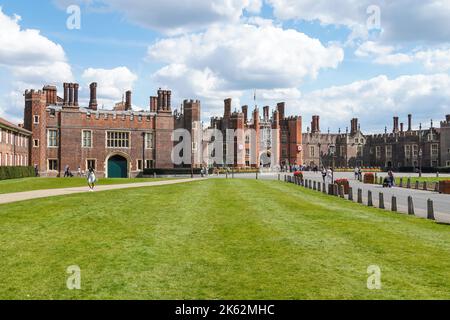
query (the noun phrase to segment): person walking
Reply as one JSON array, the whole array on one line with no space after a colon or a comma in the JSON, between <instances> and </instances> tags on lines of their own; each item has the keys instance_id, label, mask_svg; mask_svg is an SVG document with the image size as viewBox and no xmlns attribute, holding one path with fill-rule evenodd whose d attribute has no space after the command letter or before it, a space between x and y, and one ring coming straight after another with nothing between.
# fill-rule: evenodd
<instances>
[{"instance_id":1,"label":"person walking","mask_svg":"<svg viewBox=\"0 0 450 320\"><path fill-rule=\"evenodd\" d=\"M354 173L355 177L355 180L359 180L359 167L355 167Z\"/></svg>"},{"instance_id":2,"label":"person walking","mask_svg":"<svg viewBox=\"0 0 450 320\"><path fill-rule=\"evenodd\" d=\"M97 180L95 174L94 170L91 166L88 170L88 174L87 177L88 181L88 185L90 189L89 191L92 192L94 191L96 180Z\"/></svg>"},{"instance_id":3,"label":"person walking","mask_svg":"<svg viewBox=\"0 0 450 320\"><path fill-rule=\"evenodd\" d=\"M82 175L81 167L79 166L78 165L77 173L78 177L81 177Z\"/></svg>"},{"instance_id":4,"label":"person walking","mask_svg":"<svg viewBox=\"0 0 450 320\"><path fill-rule=\"evenodd\" d=\"M389 188L391 188L395 186L395 179L394 175L392 171L389 171L388 174L388 184Z\"/></svg>"},{"instance_id":5,"label":"person walking","mask_svg":"<svg viewBox=\"0 0 450 320\"><path fill-rule=\"evenodd\" d=\"M332 184L333 182L333 172L331 168L330 167L327 171L327 182L328 184Z\"/></svg>"},{"instance_id":6,"label":"person walking","mask_svg":"<svg viewBox=\"0 0 450 320\"><path fill-rule=\"evenodd\" d=\"M324 166L322 169L322 173L323 183L326 183L327 171Z\"/></svg>"},{"instance_id":7,"label":"person walking","mask_svg":"<svg viewBox=\"0 0 450 320\"><path fill-rule=\"evenodd\" d=\"M64 178L68 177L69 175L69 165L66 165L64 171Z\"/></svg>"}]
</instances>

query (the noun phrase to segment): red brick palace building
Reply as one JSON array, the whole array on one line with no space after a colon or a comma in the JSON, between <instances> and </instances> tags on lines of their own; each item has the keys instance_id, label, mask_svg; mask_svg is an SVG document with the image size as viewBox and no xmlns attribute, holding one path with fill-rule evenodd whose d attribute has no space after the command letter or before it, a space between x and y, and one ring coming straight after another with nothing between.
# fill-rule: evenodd
<instances>
[{"instance_id":1,"label":"red brick palace building","mask_svg":"<svg viewBox=\"0 0 450 320\"><path fill-rule=\"evenodd\" d=\"M32 133L30 164L37 166L41 176L57 176L63 174L67 165L74 174L79 169L84 172L90 167L94 168L100 177L131 177L139 175L144 168L176 168L172 160L172 134L175 129L186 129L192 137L191 154L197 153L202 144L203 127L201 121L201 101L185 100L180 111L172 111L171 91L159 90L157 96L151 97L148 111L133 111L131 102L132 94L129 90L124 101L118 104L111 110L99 110L97 100L97 83L91 83L89 106L79 106L78 93L79 85L75 83L64 83L63 99L58 96L57 88L53 86L46 86L41 90L29 90L25 92L24 127ZM284 103L280 103L270 119L269 114L269 107L265 107L263 117L259 116L259 111L256 107L251 120L248 116L248 107L243 107L241 112L231 113L231 99L226 99L225 104L225 113L223 118L212 118L212 125L222 130L231 129L255 129L257 135L256 142L259 160L252 162L246 157L245 165L249 167L258 167L268 163L260 160L264 153L279 153L280 164L301 164L302 126L300 117L286 118L284 114ZM221 165L208 162L208 156L202 156L193 160L193 167ZM271 129L279 129L279 134L275 137L276 147L271 147L272 133ZM236 145L250 147L250 141L236 141Z\"/></svg>"},{"instance_id":2,"label":"red brick palace building","mask_svg":"<svg viewBox=\"0 0 450 320\"><path fill-rule=\"evenodd\" d=\"M53 86L45 86L41 91L29 90L25 92L24 127L32 132L31 145L31 164L37 166L41 176L55 176L63 174L66 166L70 167L71 172L76 173L79 169L84 172L90 167L94 168L99 176L112 177L133 177L141 173L143 168L174 168L171 159L172 146L171 135L176 127L193 128L192 122L200 120L200 103L186 100L184 104L184 113L172 114L171 91L159 90L156 97L150 97L150 108L145 111L133 111L131 101L132 95L131 91L126 92L126 101L117 104L112 110L98 110L96 82L90 85L90 101L88 106L83 107L79 105L78 96L79 85L64 83L63 99L58 96L57 88Z\"/></svg>"}]
</instances>

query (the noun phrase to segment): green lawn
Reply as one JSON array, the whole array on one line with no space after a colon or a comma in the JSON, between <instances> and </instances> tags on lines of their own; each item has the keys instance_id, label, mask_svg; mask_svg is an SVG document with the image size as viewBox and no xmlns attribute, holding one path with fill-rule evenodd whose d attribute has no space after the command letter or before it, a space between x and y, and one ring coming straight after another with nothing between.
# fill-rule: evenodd
<instances>
[{"instance_id":1,"label":"green lawn","mask_svg":"<svg viewBox=\"0 0 450 320\"><path fill-rule=\"evenodd\" d=\"M289 299L450 299L450 227L411 217L368 208L346 201L280 182L230 179L195 182L178 185L74 195L0 206L0 299ZM82 291L69 291L66 287L66 267L77 264L82 270ZM382 268L382 291L367 290L367 269L372 264Z\"/></svg>"},{"instance_id":2,"label":"green lawn","mask_svg":"<svg viewBox=\"0 0 450 320\"><path fill-rule=\"evenodd\" d=\"M420 178L416 177L411 177L411 184L413 185L417 182L415 181L419 181L419 183L427 182L428 183L437 183L435 182L450 180L450 178L448 177L439 177L441 178L433 177L424 177ZM409 178L405 177L403 179L403 183L405 186ZM400 182L400 178L396 178L396 184L398 185Z\"/></svg>"},{"instance_id":3,"label":"green lawn","mask_svg":"<svg viewBox=\"0 0 450 320\"><path fill-rule=\"evenodd\" d=\"M87 186L87 178L31 178L8 180L4 180L0 181L0 194L29 191L38 190L42 190L64 188ZM151 182L157 181L162 179L143 179L139 178L129 179L104 179L100 178L97 185L126 184L128 183Z\"/></svg>"}]
</instances>

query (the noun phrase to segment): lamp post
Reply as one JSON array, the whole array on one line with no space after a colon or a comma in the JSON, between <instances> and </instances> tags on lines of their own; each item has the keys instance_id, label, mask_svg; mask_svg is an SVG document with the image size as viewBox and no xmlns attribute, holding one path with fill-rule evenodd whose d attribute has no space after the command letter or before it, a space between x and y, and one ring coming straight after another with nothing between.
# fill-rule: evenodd
<instances>
[{"instance_id":1,"label":"lamp post","mask_svg":"<svg viewBox=\"0 0 450 320\"><path fill-rule=\"evenodd\" d=\"M335 156L336 150L334 145L330 145L329 149L329 153L332 159L332 182L334 185L334 179L335 163Z\"/></svg>"},{"instance_id":2,"label":"lamp post","mask_svg":"<svg viewBox=\"0 0 450 320\"><path fill-rule=\"evenodd\" d=\"M422 163L423 151L421 147L419 150L419 178L423 177L422 176Z\"/></svg>"}]
</instances>

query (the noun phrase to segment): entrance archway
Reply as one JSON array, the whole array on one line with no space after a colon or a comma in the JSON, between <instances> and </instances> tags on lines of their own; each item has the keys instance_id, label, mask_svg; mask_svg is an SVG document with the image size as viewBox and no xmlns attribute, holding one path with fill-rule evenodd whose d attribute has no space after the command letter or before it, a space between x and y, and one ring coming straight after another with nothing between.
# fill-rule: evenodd
<instances>
[{"instance_id":1,"label":"entrance archway","mask_svg":"<svg viewBox=\"0 0 450 320\"><path fill-rule=\"evenodd\" d=\"M120 155L114 155L109 158L107 163L108 169L108 178L128 178L128 160L124 157Z\"/></svg>"}]
</instances>

